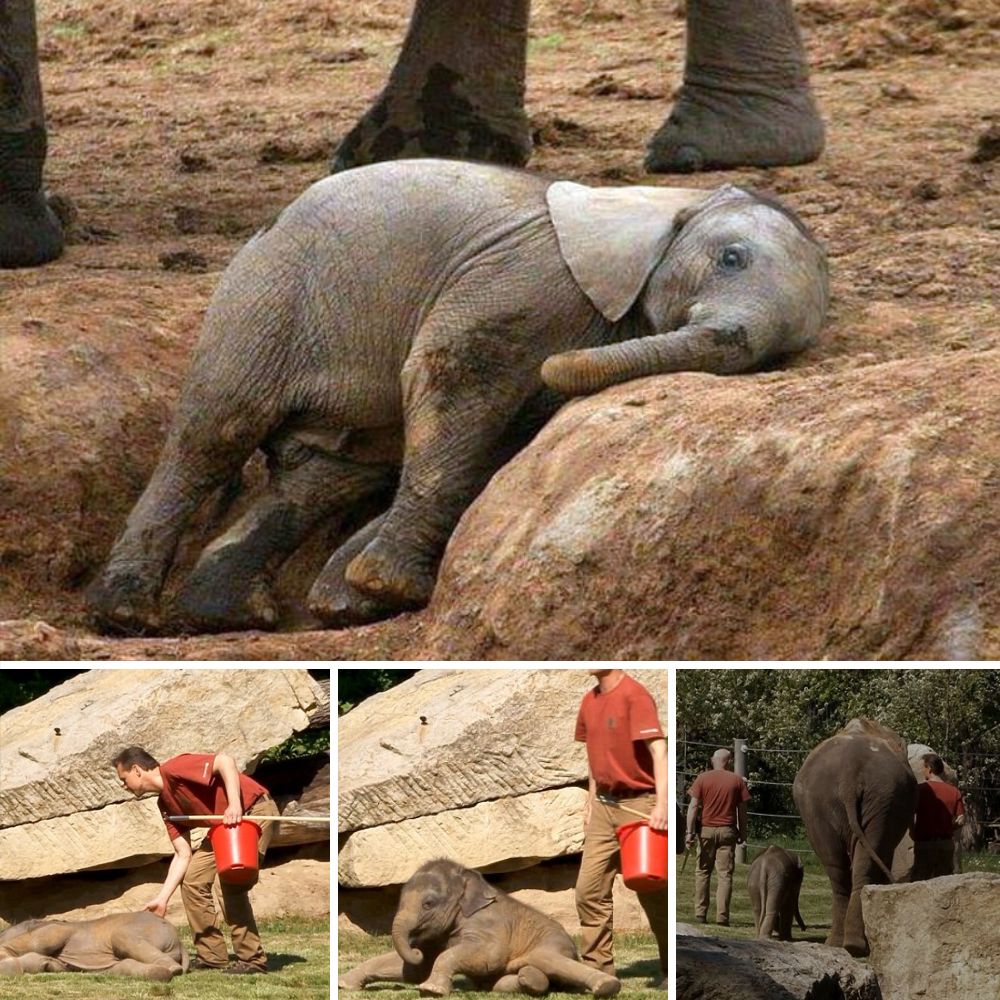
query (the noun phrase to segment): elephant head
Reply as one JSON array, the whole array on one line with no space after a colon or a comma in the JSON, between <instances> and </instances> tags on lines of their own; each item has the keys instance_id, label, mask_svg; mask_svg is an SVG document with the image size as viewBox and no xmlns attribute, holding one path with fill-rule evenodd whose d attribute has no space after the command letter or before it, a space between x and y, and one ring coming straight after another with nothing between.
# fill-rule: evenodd
<instances>
[{"instance_id":1,"label":"elephant head","mask_svg":"<svg viewBox=\"0 0 1000 1000\"><path fill-rule=\"evenodd\" d=\"M593 189L569 182L557 182L548 187L547 200L563 258L581 289L608 321L635 319L630 328L639 334L604 346L566 352L547 358L541 372L546 385L566 395L583 394L638 377L676 371L702 371L724 374L747 371L777 357L800 351L815 341L824 320L829 298L826 254L793 212L771 198L728 184L714 191L646 187Z\"/></svg>"},{"instance_id":2,"label":"elephant head","mask_svg":"<svg viewBox=\"0 0 1000 1000\"><path fill-rule=\"evenodd\" d=\"M425 960L425 950L441 950L457 925L476 912L494 902L498 893L478 872L467 869L450 860L438 859L422 865L403 887L398 908L392 926L392 937L394 948L407 964L418 965Z\"/></svg>"}]
</instances>

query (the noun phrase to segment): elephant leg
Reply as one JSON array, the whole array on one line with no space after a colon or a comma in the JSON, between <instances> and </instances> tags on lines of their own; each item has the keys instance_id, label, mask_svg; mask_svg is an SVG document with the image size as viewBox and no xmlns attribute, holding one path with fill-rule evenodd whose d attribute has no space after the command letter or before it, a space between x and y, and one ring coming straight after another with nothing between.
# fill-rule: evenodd
<instances>
[{"instance_id":1,"label":"elephant leg","mask_svg":"<svg viewBox=\"0 0 1000 1000\"><path fill-rule=\"evenodd\" d=\"M548 976L538 968L529 965L523 967L515 974L511 974L501 977L492 988L492 992L509 993L523 993L533 996L541 996L547 993L550 987L550 982Z\"/></svg>"},{"instance_id":2,"label":"elephant leg","mask_svg":"<svg viewBox=\"0 0 1000 1000\"><path fill-rule=\"evenodd\" d=\"M684 83L669 116L648 144L645 165L652 172L686 172L744 166L773 166L807 163L821 155L825 133L808 83L808 63L795 18L792 0L757 0L750 6L740 0L699 0L686 5L687 31Z\"/></svg>"},{"instance_id":3,"label":"elephant leg","mask_svg":"<svg viewBox=\"0 0 1000 1000\"><path fill-rule=\"evenodd\" d=\"M301 446L296 449L287 449L272 465L271 480L266 490L234 525L205 549L176 599L174 610L184 624L201 632L275 627L279 612L270 587L280 567L318 524L393 483L397 471L391 466L360 463Z\"/></svg>"},{"instance_id":4,"label":"elephant leg","mask_svg":"<svg viewBox=\"0 0 1000 1000\"><path fill-rule=\"evenodd\" d=\"M755 922L755 930L758 937L762 937L761 928L763 913L763 908L760 887L756 882L748 884L748 891Z\"/></svg>"},{"instance_id":5,"label":"elephant leg","mask_svg":"<svg viewBox=\"0 0 1000 1000\"><path fill-rule=\"evenodd\" d=\"M4 13L0 20L0 184L0 269L41 265L58 257L63 250L63 234L58 220L47 203L42 190L42 177L47 147L38 64L35 12L33 0L14 0L4 5Z\"/></svg>"},{"instance_id":6,"label":"elephant leg","mask_svg":"<svg viewBox=\"0 0 1000 1000\"><path fill-rule=\"evenodd\" d=\"M525 164L531 152L529 125L524 109L525 67L529 0L417 0L402 49L385 89L336 149L330 169L334 172L382 160L426 156L468 159L517 166Z\"/></svg>"},{"instance_id":7,"label":"elephant leg","mask_svg":"<svg viewBox=\"0 0 1000 1000\"><path fill-rule=\"evenodd\" d=\"M167 954L147 940L137 938L127 930L119 929L112 935L111 944L115 955L121 957L116 965L106 970L112 974L162 981L166 981L183 972L182 966Z\"/></svg>"},{"instance_id":8,"label":"elephant leg","mask_svg":"<svg viewBox=\"0 0 1000 1000\"><path fill-rule=\"evenodd\" d=\"M174 962L169 965L143 962L132 958L126 958L119 961L104 971L108 974L164 982L168 981L182 972L181 967Z\"/></svg>"},{"instance_id":9,"label":"elephant leg","mask_svg":"<svg viewBox=\"0 0 1000 1000\"><path fill-rule=\"evenodd\" d=\"M791 941L792 911L794 907L792 902L788 899L783 897L779 904L778 910L777 929L779 939L783 941Z\"/></svg>"},{"instance_id":10,"label":"elephant leg","mask_svg":"<svg viewBox=\"0 0 1000 1000\"><path fill-rule=\"evenodd\" d=\"M65 966L58 958L36 952L28 952L18 956L0 960L0 975L10 975L31 974L45 972L61 972L68 971Z\"/></svg>"},{"instance_id":11,"label":"elephant leg","mask_svg":"<svg viewBox=\"0 0 1000 1000\"><path fill-rule=\"evenodd\" d=\"M851 897L851 872L847 866L846 857L842 860L833 861L826 858L822 858L831 883L832 899L832 911L831 928L825 943L832 947L844 947L844 933L848 904Z\"/></svg>"},{"instance_id":12,"label":"elephant leg","mask_svg":"<svg viewBox=\"0 0 1000 1000\"><path fill-rule=\"evenodd\" d=\"M338 989L349 990L360 990L369 982L402 982L414 984L423 981L430 972L431 965L428 961L420 965L407 964L394 950L366 961L352 970L340 976L338 980Z\"/></svg>"},{"instance_id":13,"label":"elephant leg","mask_svg":"<svg viewBox=\"0 0 1000 1000\"><path fill-rule=\"evenodd\" d=\"M599 997L610 997L615 995L621 990L621 983L617 978L595 969L552 949L539 948L528 953L525 958L527 963L537 968L550 978L588 991L593 995Z\"/></svg>"},{"instance_id":14,"label":"elephant leg","mask_svg":"<svg viewBox=\"0 0 1000 1000\"><path fill-rule=\"evenodd\" d=\"M345 578L346 567L376 536L386 517L384 513L372 519L340 546L329 559L311 587L308 598L309 610L328 627L341 628L375 621L392 613L390 609L365 596L348 584Z\"/></svg>"}]
</instances>

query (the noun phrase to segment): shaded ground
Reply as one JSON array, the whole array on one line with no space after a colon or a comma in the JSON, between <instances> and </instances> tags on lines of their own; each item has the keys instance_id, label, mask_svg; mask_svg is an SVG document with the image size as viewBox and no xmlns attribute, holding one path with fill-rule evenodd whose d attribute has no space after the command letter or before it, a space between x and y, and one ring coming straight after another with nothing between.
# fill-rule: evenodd
<instances>
[{"instance_id":1,"label":"shaded ground","mask_svg":"<svg viewBox=\"0 0 1000 1000\"><path fill-rule=\"evenodd\" d=\"M71 199L78 213L75 240L62 260L43 269L0 274L0 334L13 355L44 343L58 359L40 402L78 413L67 432L80 452L88 450L90 375L127 378L150 394L142 420L122 417L115 447L128 452L127 473L100 487L45 465L44 455L25 456L38 465L30 504L0 501L0 619L40 619L68 632L52 634L35 625L0 631L0 656L387 657L420 654L422 615L340 634L118 642L87 638L80 596L152 467L200 319L219 273L247 237L325 171L329 153L384 83L405 31L411 0L262 4L241 0L182 0L169 6L113 0L54 0L40 4L43 74L50 128L49 189ZM1000 17L992 0L969 0L960 7L944 0L805 0L798 5L819 102L828 125L827 152L810 166L704 175L699 187L730 181L777 191L800 211L828 247L833 271L834 308L825 342L795 363L814 371L997 347L1000 342L1000 207L996 134L1000 129ZM529 56L528 105L537 133L530 169L592 183L691 183L680 177L649 178L640 172L644 143L664 118L682 66L683 15L676 0L535 0ZM53 511L72 524L74 542L55 547L38 526ZM18 437L0 402L0 451L17 456ZM304 581L323 554L317 545L291 568ZM289 604L287 624L309 626ZM95 448L91 463L97 469L109 456Z\"/></svg>"}]
</instances>

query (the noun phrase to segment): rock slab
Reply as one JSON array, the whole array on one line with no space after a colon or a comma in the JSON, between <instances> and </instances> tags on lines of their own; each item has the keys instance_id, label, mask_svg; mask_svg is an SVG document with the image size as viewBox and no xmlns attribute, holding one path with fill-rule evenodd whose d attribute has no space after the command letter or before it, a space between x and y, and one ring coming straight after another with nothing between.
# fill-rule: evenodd
<instances>
[{"instance_id":1,"label":"rock slab","mask_svg":"<svg viewBox=\"0 0 1000 1000\"><path fill-rule=\"evenodd\" d=\"M955 997L964 1000L995 1000L1000 990L1000 949L997 945L997 925L1000 918L1000 875L978 872L943 877L904 885L869 886L862 890L862 908L871 951L869 960L879 979L883 1000L912 1000L917 997L932 1000Z\"/></svg>"}]
</instances>

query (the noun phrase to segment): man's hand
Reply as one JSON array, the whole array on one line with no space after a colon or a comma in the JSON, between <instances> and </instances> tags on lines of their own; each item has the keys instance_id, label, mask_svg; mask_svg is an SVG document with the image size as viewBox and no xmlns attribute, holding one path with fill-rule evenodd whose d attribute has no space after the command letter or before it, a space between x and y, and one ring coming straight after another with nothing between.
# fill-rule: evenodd
<instances>
[{"instance_id":1,"label":"man's hand","mask_svg":"<svg viewBox=\"0 0 1000 1000\"><path fill-rule=\"evenodd\" d=\"M583 812L583 823L585 831L589 824L591 819L593 798L589 795L586 801Z\"/></svg>"},{"instance_id":2,"label":"man's hand","mask_svg":"<svg viewBox=\"0 0 1000 1000\"><path fill-rule=\"evenodd\" d=\"M165 917L167 904L167 901L158 897L146 904L143 910L152 912L161 917Z\"/></svg>"},{"instance_id":3,"label":"man's hand","mask_svg":"<svg viewBox=\"0 0 1000 1000\"><path fill-rule=\"evenodd\" d=\"M649 825L652 829L666 832L668 828L666 804L655 806L650 814Z\"/></svg>"},{"instance_id":4,"label":"man's hand","mask_svg":"<svg viewBox=\"0 0 1000 1000\"><path fill-rule=\"evenodd\" d=\"M695 843L696 837L694 833L688 832L685 838L685 844L688 848Z\"/></svg>"},{"instance_id":5,"label":"man's hand","mask_svg":"<svg viewBox=\"0 0 1000 1000\"><path fill-rule=\"evenodd\" d=\"M236 825L240 823L243 817L243 811L240 803L228 805L223 815L223 825L228 826Z\"/></svg>"}]
</instances>

